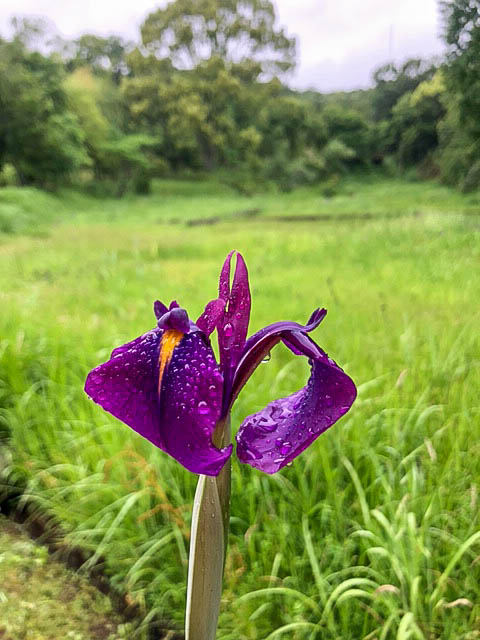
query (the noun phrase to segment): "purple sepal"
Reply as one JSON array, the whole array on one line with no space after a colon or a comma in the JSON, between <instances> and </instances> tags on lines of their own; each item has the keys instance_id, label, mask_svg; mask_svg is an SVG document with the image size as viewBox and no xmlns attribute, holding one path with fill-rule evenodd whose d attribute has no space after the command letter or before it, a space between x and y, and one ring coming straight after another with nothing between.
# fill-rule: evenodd
<instances>
[{"instance_id":1,"label":"purple sepal","mask_svg":"<svg viewBox=\"0 0 480 640\"><path fill-rule=\"evenodd\" d=\"M197 330L184 336L174 350L164 372L159 395L158 391L160 350L163 331L157 328L115 349L110 359L90 372L85 385L85 392L106 410L158 447L176 459L191 472L217 476L231 453L231 446L221 450L216 449L212 442L212 435L220 415L223 386L223 379L207 339Z\"/></svg>"},{"instance_id":2,"label":"purple sepal","mask_svg":"<svg viewBox=\"0 0 480 640\"><path fill-rule=\"evenodd\" d=\"M160 393L159 428L164 450L189 470L195 473L215 476L219 473L232 452L232 445L220 450L213 445L212 436L220 415L223 386L223 379L216 362L212 348L201 332L186 334L174 350L172 358L163 378Z\"/></svg>"},{"instance_id":3,"label":"purple sepal","mask_svg":"<svg viewBox=\"0 0 480 640\"><path fill-rule=\"evenodd\" d=\"M156 328L124 345L117 348L112 352L110 360L92 370L88 375L85 386L85 392L104 409L129 426L158 447L163 448L158 425L158 353L160 340L163 332Z\"/></svg>"},{"instance_id":4,"label":"purple sepal","mask_svg":"<svg viewBox=\"0 0 480 640\"><path fill-rule=\"evenodd\" d=\"M222 321L218 327L218 336L221 370L228 384L233 375L233 371L239 361L246 339L250 314L251 301L247 267L241 254L237 253L237 261L232 285L230 288L230 266L233 250L227 257L222 269L219 281L219 297L227 302Z\"/></svg>"},{"instance_id":5,"label":"purple sepal","mask_svg":"<svg viewBox=\"0 0 480 640\"><path fill-rule=\"evenodd\" d=\"M241 461L270 474L277 472L295 458L317 438L349 410L356 396L356 389L352 380L326 354L322 353L311 361L312 372L306 387L287 397L274 401L261 411L246 418L237 433L237 455Z\"/></svg>"},{"instance_id":6,"label":"purple sepal","mask_svg":"<svg viewBox=\"0 0 480 640\"><path fill-rule=\"evenodd\" d=\"M233 377L228 395L229 399L229 407L224 407L224 411L228 410L234 402L240 391L257 367L281 339L295 355L304 355L310 358L319 357L323 352L307 334L317 328L328 312L324 309L316 309L312 314L306 326L295 322L278 322L267 326L257 332L248 339L244 347Z\"/></svg>"}]
</instances>

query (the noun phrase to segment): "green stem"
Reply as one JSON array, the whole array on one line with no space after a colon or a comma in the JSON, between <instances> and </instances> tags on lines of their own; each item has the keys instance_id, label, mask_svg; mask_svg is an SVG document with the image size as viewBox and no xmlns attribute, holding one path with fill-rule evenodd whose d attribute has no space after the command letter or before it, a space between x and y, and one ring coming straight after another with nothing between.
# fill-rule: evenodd
<instances>
[{"instance_id":1,"label":"green stem","mask_svg":"<svg viewBox=\"0 0 480 640\"><path fill-rule=\"evenodd\" d=\"M228 539L231 479L231 465L229 460L217 477L200 476L195 495L193 509L188 574L185 634L186 640L215 640L221 598L223 574ZM221 445L224 446L230 442L230 421L228 417L221 430Z\"/></svg>"}]
</instances>

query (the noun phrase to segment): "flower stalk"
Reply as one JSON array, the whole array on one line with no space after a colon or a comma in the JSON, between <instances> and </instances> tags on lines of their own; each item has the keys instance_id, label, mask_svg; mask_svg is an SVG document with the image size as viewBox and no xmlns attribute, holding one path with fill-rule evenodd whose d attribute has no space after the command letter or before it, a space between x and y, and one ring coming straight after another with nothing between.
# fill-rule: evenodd
<instances>
[{"instance_id":1,"label":"flower stalk","mask_svg":"<svg viewBox=\"0 0 480 640\"><path fill-rule=\"evenodd\" d=\"M215 640L221 599L223 575L228 540L231 479L231 464L229 459L217 477L200 475L195 494L192 517L188 575L185 632L186 640ZM226 446L230 439L230 418L223 423L220 446Z\"/></svg>"}]
</instances>

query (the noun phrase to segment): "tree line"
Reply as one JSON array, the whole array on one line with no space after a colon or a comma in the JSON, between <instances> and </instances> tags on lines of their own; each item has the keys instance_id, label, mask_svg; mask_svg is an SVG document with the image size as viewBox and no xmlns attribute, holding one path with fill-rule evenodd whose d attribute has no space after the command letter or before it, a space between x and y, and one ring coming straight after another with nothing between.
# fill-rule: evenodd
<instances>
[{"instance_id":1,"label":"tree line","mask_svg":"<svg viewBox=\"0 0 480 640\"><path fill-rule=\"evenodd\" d=\"M50 189L68 183L121 196L129 191L148 192L153 177L175 174L216 172L220 178L247 193L272 182L286 191L300 185L322 182L332 190L341 174L381 166L388 172L414 172L422 177L436 177L465 191L480 188L480 0L451 0L440 3L448 55L442 60L411 59L400 65L388 62L373 73L374 86L369 90L328 94L294 91L285 84L296 63L297 43L279 25L272 0L175 0L149 14L141 27L138 42L86 34L70 42L60 38L43 21L13 18L13 36L0 39L0 184L33 185Z\"/></svg>"}]
</instances>

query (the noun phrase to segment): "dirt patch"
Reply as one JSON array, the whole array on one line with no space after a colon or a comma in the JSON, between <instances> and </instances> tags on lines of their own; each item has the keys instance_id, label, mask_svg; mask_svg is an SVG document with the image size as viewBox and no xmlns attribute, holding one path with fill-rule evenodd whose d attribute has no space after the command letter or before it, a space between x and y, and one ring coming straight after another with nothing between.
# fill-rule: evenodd
<instances>
[{"instance_id":1,"label":"dirt patch","mask_svg":"<svg viewBox=\"0 0 480 640\"><path fill-rule=\"evenodd\" d=\"M79 640L118 640L129 636L129 628L114 611L109 598L102 594L85 579L74 573L50 557L47 547L34 543L20 527L0 516L0 640L56 640L70 637Z\"/></svg>"}]
</instances>

